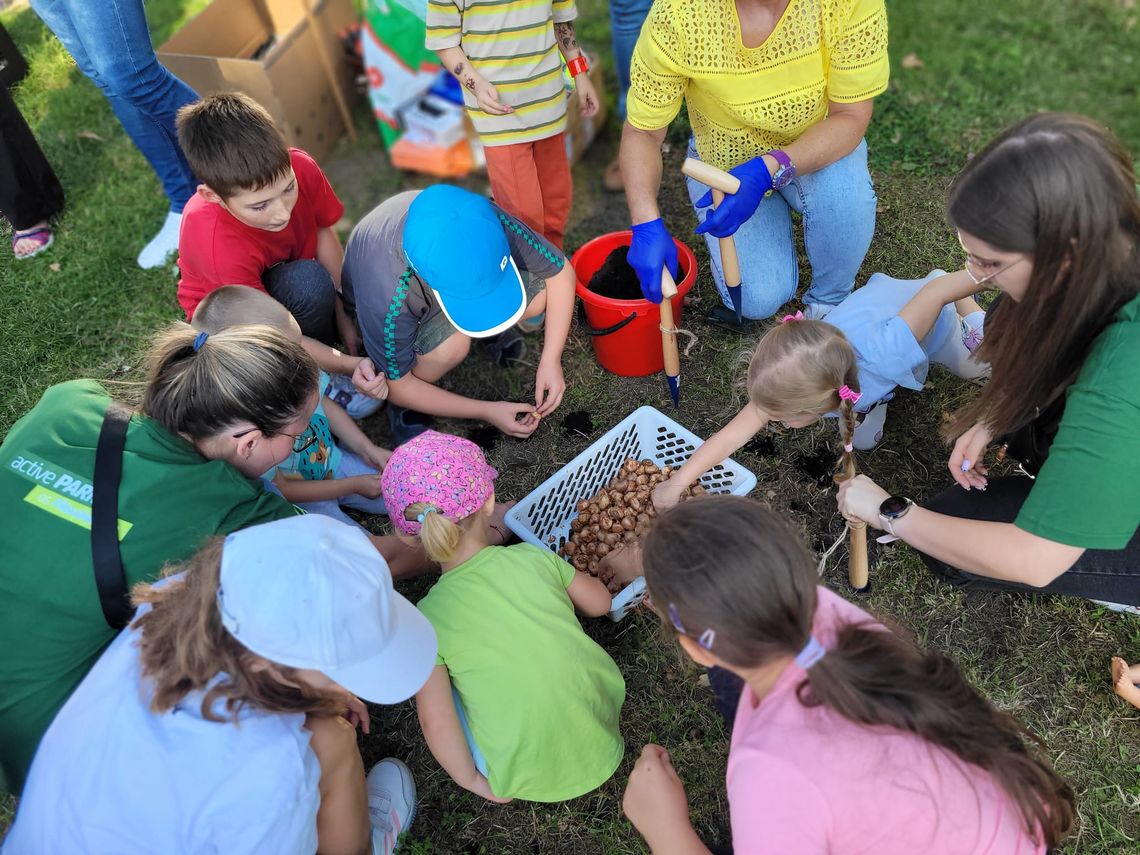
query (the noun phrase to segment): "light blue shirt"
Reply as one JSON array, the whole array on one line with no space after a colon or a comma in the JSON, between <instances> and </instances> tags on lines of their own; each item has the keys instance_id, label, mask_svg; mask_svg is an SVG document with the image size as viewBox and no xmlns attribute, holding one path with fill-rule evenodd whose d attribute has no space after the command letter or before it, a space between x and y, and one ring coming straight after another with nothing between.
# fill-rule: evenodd
<instances>
[{"instance_id":1,"label":"light blue shirt","mask_svg":"<svg viewBox=\"0 0 1140 855\"><path fill-rule=\"evenodd\" d=\"M137 647L139 632L127 628L112 643L56 717L40 744L11 830L3 845L3 855L39 855L43 853L235 853L315 853L320 770L301 714L274 714L248 708L239 715L240 727L229 718L219 723L202 718L200 693L189 695L173 710L160 714L149 709L151 691L141 675Z\"/></svg>"},{"instance_id":2,"label":"light blue shirt","mask_svg":"<svg viewBox=\"0 0 1140 855\"><path fill-rule=\"evenodd\" d=\"M908 301L929 281L945 273L936 269L921 280L898 280L876 272L863 287L854 291L826 316L826 322L840 329L847 337L856 353L862 397L855 409L864 413L882 400L890 400L897 385L916 391L923 388L929 369L929 355L937 352L961 326L954 304L945 306L927 336L919 343L899 313Z\"/></svg>"}]
</instances>

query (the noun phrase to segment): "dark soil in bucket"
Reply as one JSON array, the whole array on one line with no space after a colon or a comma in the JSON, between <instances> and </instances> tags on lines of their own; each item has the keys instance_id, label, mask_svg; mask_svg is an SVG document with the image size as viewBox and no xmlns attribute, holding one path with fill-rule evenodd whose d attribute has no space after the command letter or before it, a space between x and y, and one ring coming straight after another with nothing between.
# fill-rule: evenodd
<instances>
[{"instance_id":1,"label":"dark soil in bucket","mask_svg":"<svg viewBox=\"0 0 1140 855\"><path fill-rule=\"evenodd\" d=\"M610 253L602 265L591 278L588 284L589 290L602 296L614 299L625 300L642 299L642 293L636 273L629 265L627 259L629 246L620 246Z\"/></svg>"}]
</instances>

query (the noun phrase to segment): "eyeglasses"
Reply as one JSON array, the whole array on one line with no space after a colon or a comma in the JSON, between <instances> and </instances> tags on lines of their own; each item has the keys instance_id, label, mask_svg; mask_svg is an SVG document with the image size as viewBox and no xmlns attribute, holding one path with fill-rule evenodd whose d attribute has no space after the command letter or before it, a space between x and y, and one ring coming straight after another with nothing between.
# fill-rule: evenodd
<instances>
[{"instance_id":1,"label":"eyeglasses","mask_svg":"<svg viewBox=\"0 0 1140 855\"><path fill-rule=\"evenodd\" d=\"M966 255L965 269L976 287L980 287L991 281L996 276L1007 271L1025 259L1019 258L1006 265L982 274L975 271L972 266L980 271L989 268L998 267L998 262L981 262L968 253Z\"/></svg>"},{"instance_id":2,"label":"eyeglasses","mask_svg":"<svg viewBox=\"0 0 1140 855\"><path fill-rule=\"evenodd\" d=\"M299 453L304 451L317 442L319 438L310 424L301 434L295 435L287 434L293 438L292 449L294 453ZM240 438L260 428L253 427L233 434L233 438Z\"/></svg>"},{"instance_id":3,"label":"eyeglasses","mask_svg":"<svg viewBox=\"0 0 1140 855\"><path fill-rule=\"evenodd\" d=\"M992 261L981 261L966 249L959 235L959 242L965 254L965 269L976 287L980 287L988 282L998 275L1008 270L1025 259L1019 258L1004 266L1000 266L1000 262Z\"/></svg>"}]
</instances>

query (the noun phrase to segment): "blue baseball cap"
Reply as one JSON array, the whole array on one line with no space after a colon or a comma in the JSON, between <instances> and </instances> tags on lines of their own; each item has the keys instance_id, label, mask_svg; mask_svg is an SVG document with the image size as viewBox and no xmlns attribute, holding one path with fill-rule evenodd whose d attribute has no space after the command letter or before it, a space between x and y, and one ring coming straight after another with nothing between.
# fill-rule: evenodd
<instances>
[{"instance_id":1,"label":"blue baseball cap","mask_svg":"<svg viewBox=\"0 0 1140 855\"><path fill-rule=\"evenodd\" d=\"M403 251L408 263L433 291L445 315L458 331L470 337L487 338L503 331L520 320L527 304L525 286L510 251L503 224L494 208L486 198L455 186L439 184L429 187L419 193L410 206L403 230Z\"/></svg>"}]
</instances>

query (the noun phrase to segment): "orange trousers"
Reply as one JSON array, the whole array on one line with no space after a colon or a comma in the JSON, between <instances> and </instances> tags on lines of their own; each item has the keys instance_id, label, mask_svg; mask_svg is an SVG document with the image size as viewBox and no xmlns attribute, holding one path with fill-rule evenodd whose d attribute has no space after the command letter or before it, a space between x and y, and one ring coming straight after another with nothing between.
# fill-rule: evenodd
<instances>
[{"instance_id":1,"label":"orange trousers","mask_svg":"<svg viewBox=\"0 0 1140 855\"><path fill-rule=\"evenodd\" d=\"M564 235L572 201L572 181L566 152L564 132L538 141L485 147L486 165L494 201L505 211L523 222L562 250Z\"/></svg>"}]
</instances>

